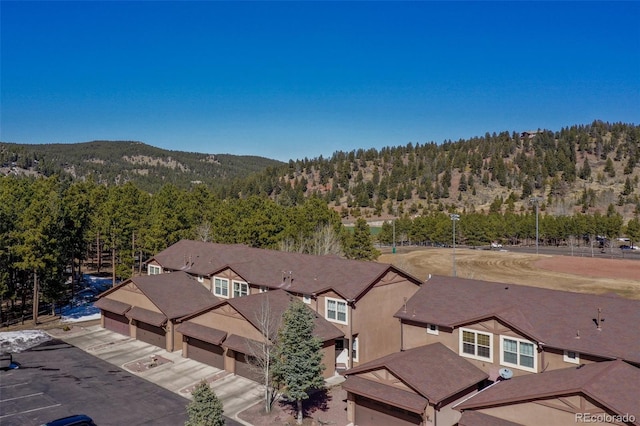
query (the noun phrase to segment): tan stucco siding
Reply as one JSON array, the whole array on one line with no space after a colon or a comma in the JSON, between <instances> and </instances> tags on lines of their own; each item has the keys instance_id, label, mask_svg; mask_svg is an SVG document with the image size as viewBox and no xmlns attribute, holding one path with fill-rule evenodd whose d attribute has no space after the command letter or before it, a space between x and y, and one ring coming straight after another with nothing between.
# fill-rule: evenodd
<instances>
[{"instance_id":1,"label":"tan stucco siding","mask_svg":"<svg viewBox=\"0 0 640 426\"><path fill-rule=\"evenodd\" d=\"M323 377L326 378L331 377L335 375L335 345L333 341L329 342L325 342L322 349L322 362L325 367L323 373Z\"/></svg>"},{"instance_id":2,"label":"tan stucco siding","mask_svg":"<svg viewBox=\"0 0 640 426\"><path fill-rule=\"evenodd\" d=\"M260 341L262 340L262 335L256 328L243 317L238 314L237 313L233 316L213 310L202 314L190 319L191 322L220 330L225 331L230 335L233 334L238 336ZM229 310L228 304L222 307Z\"/></svg>"},{"instance_id":3,"label":"tan stucco siding","mask_svg":"<svg viewBox=\"0 0 640 426\"><path fill-rule=\"evenodd\" d=\"M403 306L405 299L409 299L419 288L416 284L403 279L398 281L382 285L376 285L367 292L361 299L356 302L356 306L353 310L353 333L358 335L359 346L358 363L364 363L400 350L400 320L393 316Z\"/></svg>"},{"instance_id":4,"label":"tan stucco siding","mask_svg":"<svg viewBox=\"0 0 640 426\"><path fill-rule=\"evenodd\" d=\"M134 290L134 288L128 289L129 285L126 287L122 287L107 295L106 298L128 304L132 306L136 306L145 309L158 313L162 313L158 307L152 303L150 299L146 296L140 292Z\"/></svg>"},{"instance_id":5,"label":"tan stucco siding","mask_svg":"<svg viewBox=\"0 0 640 426\"><path fill-rule=\"evenodd\" d=\"M477 411L499 418L515 422L527 426L537 426L543 424L547 426L562 426L581 423L580 421L576 422L576 413L570 411L565 403L557 399L552 399L539 403L535 401L483 409ZM594 405L589 401L584 400L585 408L579 409L580 413L589 413L594 416L605 413L602 408ZM597 425L604 426L618 423L612 423L593 421L589 421L588 425ZM577 407L581 407L579 400L578 403ZM548 406L553 405L559 408Z\"/></svg>"}]
</instances>

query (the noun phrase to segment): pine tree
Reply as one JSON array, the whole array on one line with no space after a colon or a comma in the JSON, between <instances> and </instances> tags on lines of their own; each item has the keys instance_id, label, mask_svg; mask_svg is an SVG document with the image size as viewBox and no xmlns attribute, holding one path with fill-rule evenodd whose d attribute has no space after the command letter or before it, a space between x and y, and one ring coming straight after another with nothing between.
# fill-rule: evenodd
<instances>
[{"instance_id":1,"label":"pine tree","mask_svg":"<svg viewBox=\"0 0 640 426\"><path fill-rule=\"evenodd\" d=\"M314 322L314 313L300 301L296 299L283 314L283 322L278 335L278 339L273 362L273 379L282 386L282 393L290 400L297 402L297 423L301 425L303 416L302 405L304 400L309 398L309 391L316 389L321 389L324 385L322 357L322 341L318 338L313 336Z\"/></svg>"},{"instance_id":2,"label":"pine tree","mask_svg":"<svg viewBox=\"0 0 640 426\"><path fill-rule=\"evenodd\" d=\"M370 229L365 219L359 218L356 222L353 233L348 240L347 244L345 244L345 253L348 258L362 260L372 260L378 257L380 253L374 248L371 236Z\"/></svg>"},{"instance_id":3,"label":"pine tree","mask_svg":"<svg viewBox=\"0 0 640 426\"><path fill-rule=\"evenodd\" d=\"M192 393L193 399L187 406L188 419L185 423L185 426L220 426L225 425L225 420L223 417L223 406L221 402L217 397L206 381L200 382Z\"/></svg>"}]
</instances>

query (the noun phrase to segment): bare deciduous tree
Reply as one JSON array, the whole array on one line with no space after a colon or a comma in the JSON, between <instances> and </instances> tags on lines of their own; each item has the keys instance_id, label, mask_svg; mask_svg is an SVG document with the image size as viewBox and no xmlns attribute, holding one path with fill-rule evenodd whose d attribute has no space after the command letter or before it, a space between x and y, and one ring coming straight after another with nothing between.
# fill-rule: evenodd
<instances>
[{"instance_id":1,"label":"bare deciduous tree","mask_svg":"<svg viewBox=\"0 0 640 426\"><path fill-rule=\"evenodd\" d=\"M247 362L251 368L261 380L264 390L264 394L265 412L270 413L273 404L279 395L277 384L274 383L272 373L272 359L280 325L281 316L273 312L270 306L268 297L265 297L255 318L261 334L261 341L257 341L250 339L246 340L249 351L246 357Z\"/></svg>"}]
</instances>

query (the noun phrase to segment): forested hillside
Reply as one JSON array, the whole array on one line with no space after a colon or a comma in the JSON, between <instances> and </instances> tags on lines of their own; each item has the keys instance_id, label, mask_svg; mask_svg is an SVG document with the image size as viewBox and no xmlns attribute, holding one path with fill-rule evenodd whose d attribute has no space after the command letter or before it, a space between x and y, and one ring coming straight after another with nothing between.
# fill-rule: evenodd
<instances>
[{"instance_id":1,"label":"forested hillside","mask_svg":"<svg viewBox=\"0 0 640 426\"><path fill-rule=\"evenodd\" d=\"M611 208L628 220L640 211L639 185L640 171L640 127L635 124L595 122L591 124L564 128L558 131L538 130L527 132L501 132L455 142L415 144L380 149L360 149L348 152L337 152L328 159L322 157L292 161L281 167L270 167L266 171L235 182L223 195L230 196L257 194L270 197L285 205L294 205L312 194L322 197L347 220L362 216L370 220L398 215L454 210L462 212L521 212L531 209L530 198L539 197L541 208L548 214L559 216L577 213L605 213Z\"/></svg>"},{"instance_id":2,"label":"forested hillside","mask_svg":"<svg viewBox=\"0 0 640 426\"><path fill-rule=\"evenodd\" d=\"M60 175L80 179L90 178L97 182L111 185L132 182L147 192L156 192L164 183L170 183L184 189L198 183L216 186L229 179L243 177L281 163L275 160L254 156L240 156L225 154L206 154L164 150L140 142L120 141L95 141L86 143L66 144L44 144L36 145L4 143L0 142L0 174L40 174L45 176Z\"/></svg>"}]
</instances>

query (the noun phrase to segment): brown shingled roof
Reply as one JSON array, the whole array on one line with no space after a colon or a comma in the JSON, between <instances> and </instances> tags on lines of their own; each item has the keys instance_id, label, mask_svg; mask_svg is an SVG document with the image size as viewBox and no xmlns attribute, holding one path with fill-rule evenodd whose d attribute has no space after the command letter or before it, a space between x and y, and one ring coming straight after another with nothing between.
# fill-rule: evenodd
<instances>
[{"instance_id":1,"label":"brown shingled roof","mask_svg":"<svg viewBox=\"0 0 640 426\"><path fill-rule=\"evenodd\" d=\"M130 280L152 301L169 319L174 319L185 316L191 313L216 304L221 301L193 277L186 273L182 272L172 273L135 277Z\"/></svg>"},{"instance_id":2,"label":"brown shingled roof","mask_svg":"<svg viewBox=\"0 0 640 426\"><path fill-rule=\"evenodd\" d=\"M640 301L610 296L568 292L518 285L450 277L434 276L421 287L406 303L406 307L397 312L395 316L404 320L454 328L492 317L497 318L531 339L550 347L610 358L621 358L640 364ZM601 330L596 329L597 308L602 308Z\"/></svg>"},{"instance_id":3,"label":"brown shingled roof","mask_svg":"<svg viewBox=\"0 0 640 426\"><path fill-rule=\"evenodd\" d=\"M535 374L520 376L496 384L483 390L455 408L461 410L476 409L490 406L505 405L526 401L560 396L581 393L600 403L606 408L620 415L626 414L635 416L636 424L640 424L640 369L620 360L588 364L575 367Z\"/></svg>"},{"instance_id":4,"label":"brown shingled roof","mask_svg":"<svg viewBox=\"0 0 640 426\"><path fill-rule=\"evenodd\" d=\"M165 315L139 307L133 307L125 314L128 318L137 320L158 327L162 325L167 321L167 317Z\"/></svg>"},{"instance_id":5,"label":"brown shingled roof","mask_svg":"<svg viewBox=\"0 0 640 426\"><path fill-rule=\"evenodd\" d=\"M131 310L131 305L118 301L105 298L99 298L94 304L94 306L102 310L105 310L114 313L118 315L124 315L130 308Z\"/></svg>"},{"instance_id":6,"label":"brown shingled roof","mask_svg":"<svg viewBox=\"0 0 640 426\"><path fill-rule=\"evenodd\" d=\"M379 383L356 376L350 376L341 385L343 389L349 392L364 396L371 399L398 407L422 415L429 401L424 397L408 391Z\"/></svg>"},{"instance_id":7,"label":"brown shingled roof","mask_svg":"<svg viewBox=\"0 0 640 426\"><path fill-rule=\"evenodd\" d=\"M179 324L175 330L184 335L210 343L217 345L220 345L227 335L227 332L188 321Z\"/></svg>"},{"instance_id":8,"label":"brown shingled roof","mask_svg":"<svg viewBox=\"0 0 640 426\"><path fill-rule=\"evenodd\" d=\"M350 377L365 372L384 368L388 370L423 397L427 398L431 404L436 404L455 394L488 378L487 374L459 356L441 343L434 343L429 345L391 354L381 358L360 365L347 371L345 374Z\"/></svg>"},{"instance_id":9,"label":"brown shingled roof","mask_svg":"<svg viewBox=\"0 0 640 426\"><path fill-rule=\"evenodd\" d=\"M179 271L184 271L194 275L210 276L226 268L230 268L251 284L283 289L304 294L312 294L332 289L346 299L356 299L371 285L388 270L393 269L403 274L419 286L420 280L396 269L392 265L374 262L348 260L332 256L317 256L254 248L241 245L227 245L186 240L182 240L151 258L164 268Z\"/></svg>"}]
</instances>

